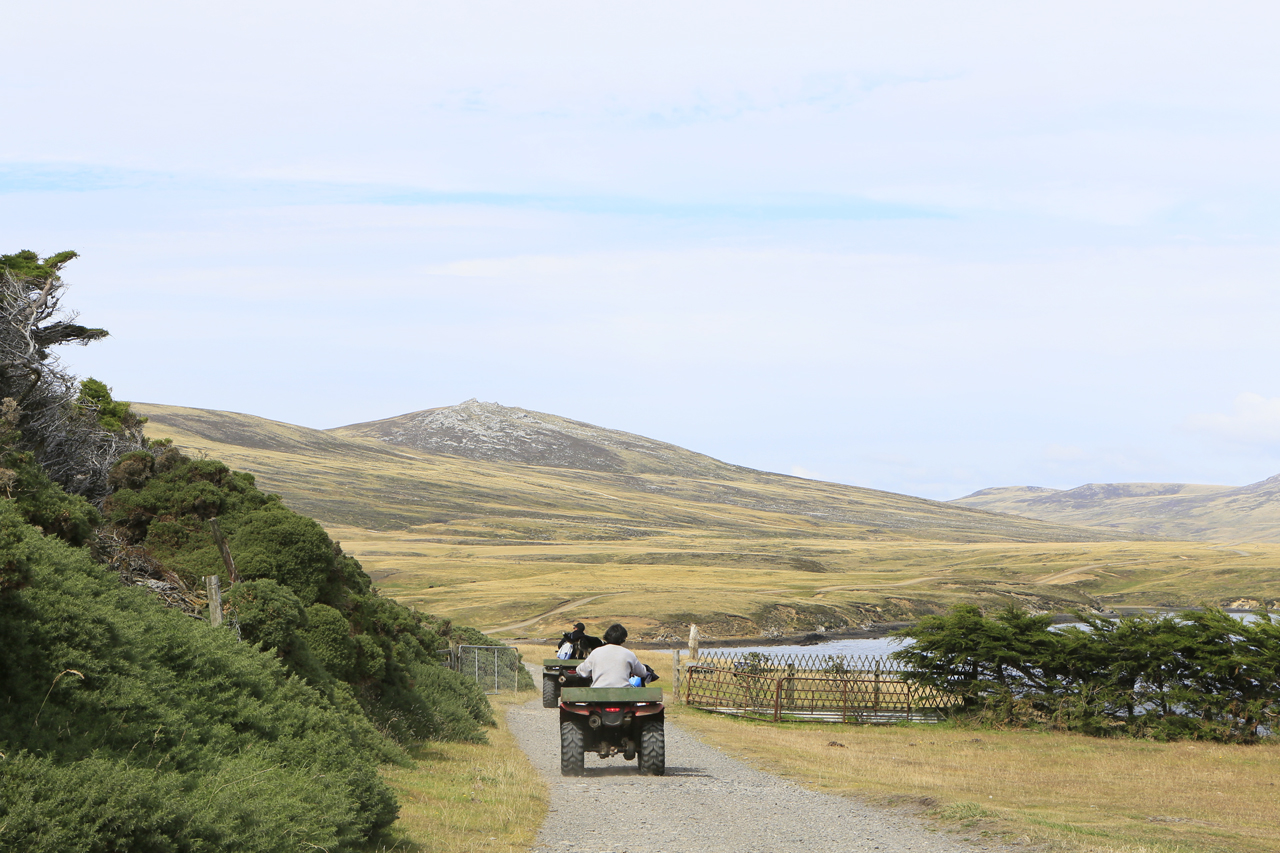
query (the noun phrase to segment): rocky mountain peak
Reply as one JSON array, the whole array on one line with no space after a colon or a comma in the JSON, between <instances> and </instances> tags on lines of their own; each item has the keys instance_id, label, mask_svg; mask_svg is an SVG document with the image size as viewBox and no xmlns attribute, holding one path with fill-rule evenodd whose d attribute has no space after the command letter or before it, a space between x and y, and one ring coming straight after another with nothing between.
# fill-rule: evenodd
<instances>
[{"instance_id":1,"label":"rocky mountain peak","mask_svg":"<svg viewBox=\"0 0 1280 853\"><path fill-rule=\"evenodd\" d=\"M722 463L663 442L570 419L474 399L455 405L419 411L386 420L340 428L341 432L361 434L421 452L464 457L484 461L505 461L533 465L609 472L680 471L711 466L726 467Z\"/></svg>"}]
</instances>

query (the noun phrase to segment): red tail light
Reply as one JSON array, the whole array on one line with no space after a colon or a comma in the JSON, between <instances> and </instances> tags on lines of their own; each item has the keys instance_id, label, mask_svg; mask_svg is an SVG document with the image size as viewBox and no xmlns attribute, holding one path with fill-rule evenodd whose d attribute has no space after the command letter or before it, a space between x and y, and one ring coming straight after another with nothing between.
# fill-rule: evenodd
<instances>
[{"instance_id":1,"label":"red tail light","mask_svg":"<svg viewBox=\"0 0 1280 853\"><path fill-rule=\"evenodd\" d=\"M612 712L617 712L623 709L620 707L604 707L603 711Z\"/></svg>"}]
</instances>

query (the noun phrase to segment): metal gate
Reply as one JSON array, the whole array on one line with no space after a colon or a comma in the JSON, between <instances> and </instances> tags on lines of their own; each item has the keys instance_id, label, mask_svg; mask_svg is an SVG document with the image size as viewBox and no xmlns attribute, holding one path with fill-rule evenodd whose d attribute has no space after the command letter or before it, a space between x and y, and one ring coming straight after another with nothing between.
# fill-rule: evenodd
<instances>
[{"instance_id":1,"label":"metal gate","mask_svg":"<svg viewBox=\"0 0 1280 853\"><path fill-rule=\"evenodd\" d=\"M518 650L505 645L491 646L458 645L454 658L454 668L459 672L473 678L484 689L486 694L493 694L507 691L518 692L518 679L519 671L522 666Z\"/></svg>"}]
</instances>

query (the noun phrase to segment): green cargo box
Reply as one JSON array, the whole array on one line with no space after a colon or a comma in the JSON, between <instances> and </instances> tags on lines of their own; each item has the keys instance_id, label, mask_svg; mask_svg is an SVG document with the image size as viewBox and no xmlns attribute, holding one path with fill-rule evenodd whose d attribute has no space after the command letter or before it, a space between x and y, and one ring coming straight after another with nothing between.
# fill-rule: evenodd
<instances>
[{"instance_id":1,"label":"green cargo box","mask_svg":"<svg viewBox=\"0 0 1280 853\"><path fill-rule=\"evenodd\" d=\"M566 687L561 690L561 700L566 703L585 702L595 703L606 702L661 702L663 689L656 687L595 688L589 687L570 688Z\"/></svg>"},{"instance_id":2,"label":"green cargo box","mask_svg":"<svg viewBox=\"0 0 1280 853\"><path fill-rule=\"evenodd\" d=\"M553 667L562 666L575 667L583 661L583 659L563 659L554 658L543 660L543 667Z\"/></svg>"}]
</instances>

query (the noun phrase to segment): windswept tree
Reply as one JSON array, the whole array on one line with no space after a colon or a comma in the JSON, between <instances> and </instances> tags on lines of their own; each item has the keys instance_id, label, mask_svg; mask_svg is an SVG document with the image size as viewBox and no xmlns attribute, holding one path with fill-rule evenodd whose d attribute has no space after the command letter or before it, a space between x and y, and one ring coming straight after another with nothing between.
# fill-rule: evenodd
<instances>
[{"instance_id":1,"label":"windswept tree","mask_svg":"<svg viewBox=\"0 0 1280 853\"><path fill-rule=\"evenodd\" d=\"M60 307L67 286L60 274L63 267L78 255L72 251L61 252L42 259L32 250L0 256L0 404L7 405L4 467L9 471L32 461L67 491L98 503L109 493L107 478L112 465L124 453L142 447L141 420L112 399L106 386L92 379L81 383L61 368L51 347L66 344L86 344L107 337L107 330L77 324L77 315Z\"/></svg>"},{"instance_id":2,"label":"windswept tree","mask_svg":"<svg viewBox=\"0 0 1280 853\"><path fill-rule=\"evenodd\" d=\"M1029 614L1012 605L987 617L974 605L961 605L944 615L931 615L897 634L915 641L891 656L910 667L906 679L960 695L967 710L1002 724L1043 725L1097 735L1128 734L1159 739L1193 738L1230 742L1253 742L1273 728L1280 713L1280 621L1265 613L1247 624L1217 609L1125 617L1114 621L1077 612L1081 625L1053 629L1050 616Z\"/></svg>"}]
</instances>

